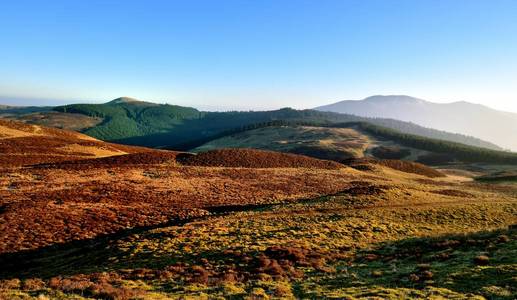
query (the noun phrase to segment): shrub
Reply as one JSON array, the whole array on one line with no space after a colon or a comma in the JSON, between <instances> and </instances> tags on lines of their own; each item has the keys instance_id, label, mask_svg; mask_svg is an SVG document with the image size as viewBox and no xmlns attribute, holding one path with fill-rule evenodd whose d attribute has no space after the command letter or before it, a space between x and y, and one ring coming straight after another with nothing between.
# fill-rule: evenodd
<instances>
[{"instance_id":1,"label":"shrub","mask_svg":"<svg viewBox=\"0 0 517 300\"><path fill-rule=\"evenodd\" d=\"M32 291L36 291L44 289L46 285L44 281L38 278L34 278L36 279L27 279L23 282L23 286L22 288L23 290Z\"/></svg>"}]
</instances>

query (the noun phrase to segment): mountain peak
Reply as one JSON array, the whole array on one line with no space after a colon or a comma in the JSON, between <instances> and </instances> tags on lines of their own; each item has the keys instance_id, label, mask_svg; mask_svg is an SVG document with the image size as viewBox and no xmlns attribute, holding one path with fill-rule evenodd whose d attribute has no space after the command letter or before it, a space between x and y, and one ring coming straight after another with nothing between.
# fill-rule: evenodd
<instances>
[{"instance_id":1,"label":"mountain peak","mask_svg":"<svg viewBox=\"0 0 517 300\"><path fill-rule=\"evenodd\" d=\"M410 103L423 103L427 101L413 97L405 95L374 95L363 99L363 101L370 102L389 102Z\"/></svg>"},{"instance_id":2,"label":"mountain peak","mask_svg":"<svg viewBox=\"0 0 517 300\"><path fill-rule=\"evenodd\" d=\"M464 101L450 102L432 102L404 95L378 95L359 100L346 100L323 106L317 107L316 110L350 114L365 117L394 119L414 123L426 127L471 136L475 136L508 149L517 150L517 141L508 137L514 136L517 131L517 114L498 111L483 105Z\"/></svg>"},{"instance_id":3,"label":"mountain peak","mask_svg":"<svg viewBox=\"0 0 517 300\"><path fill-rule=\"evenodd\" d=\"M149 102L144 101L129 97L123 96L107 102L107 104L116 104L133 103L151 103Z\"/></svg>"}]
</instances>

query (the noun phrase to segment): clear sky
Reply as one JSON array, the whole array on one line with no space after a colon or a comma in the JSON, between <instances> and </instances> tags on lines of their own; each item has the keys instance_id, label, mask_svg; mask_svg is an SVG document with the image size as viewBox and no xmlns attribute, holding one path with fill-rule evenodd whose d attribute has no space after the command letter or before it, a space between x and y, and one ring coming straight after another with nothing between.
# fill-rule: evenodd
<instances>
[{"instance_id":1,"label":"clear sky","mask_svg":"<svg viewBox=\"0 0 517 300\"><path fill-rule=\"evenodd\" d=\"M489 0L407 0L357 1L337 0L254 0L112 1L108 0L66 1L16 1L0 1L0 97L11 97L10 104L52 104L66 102L102 102L121 96L213 109L263 109L283 107L307 108L347 99L359 99L376 94L405 94L437 102L468 101L517 112L517 0ZM52 99L58 100L25 100L21 98Z\"/></svg>"}]
</instances>

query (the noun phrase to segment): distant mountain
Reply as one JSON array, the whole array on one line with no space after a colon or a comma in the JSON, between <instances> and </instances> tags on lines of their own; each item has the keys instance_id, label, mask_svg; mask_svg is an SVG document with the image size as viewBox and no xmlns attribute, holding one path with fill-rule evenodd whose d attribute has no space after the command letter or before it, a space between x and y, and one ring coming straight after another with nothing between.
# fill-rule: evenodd
<instances>
[{"instance_id":1,"label":"distant mountain","mask_svg":"<svg viewBox=\"0 0 517 300\"><path fill-rule=\"evenodd\" d=\"M316 110L351 114L365 117L384 118L390 118L415 123L419 125L446 131L459 133L480 138L517 152L517 114L495 110L485 106L462 101L444 104L431 102L407 96L396 95L394 96L374 96L361 100L347 100L315 108Z\"/></svg>"},{"instance_id":2,"label":"distant mountain","mask_svg":"<svg viewBox=\"0 0 517 300\"><path fill-rule=\"evenodd\" d=\"M165 104L159 104L142 101L127 97L122 97L102 104L76 104L54 107L52 112L44 112L27 115L23 114L9 117L30 123L51 126L68 129L77 129L81 132L101 140L134 145L139 145L151 147L163 147L179 150L187 150L198 146L210 140L251 126L262 125L278 121L315 123L325 125L347 122L366 122L392 129L402 133L461 143L468 145L496 150L501 150L496 145L473 137L436 130L392 119L376 119L360 117L354 115L310 110L297 110L286 108L272 111L226 112L203 112L194 108Z\"/></svg>"},{"instance_id":3,"label":"distant mountain","mask_svg":"<svg viewBox=\"0 0 517 300\"><path fill-rule=\"evenodd\" d=\"M53 107L45 106L18 106L0 105L0 117L13 116L18 116L33 113L42 112L46 112L50 111L54 108Z\"/></svg>"}]
</instances>

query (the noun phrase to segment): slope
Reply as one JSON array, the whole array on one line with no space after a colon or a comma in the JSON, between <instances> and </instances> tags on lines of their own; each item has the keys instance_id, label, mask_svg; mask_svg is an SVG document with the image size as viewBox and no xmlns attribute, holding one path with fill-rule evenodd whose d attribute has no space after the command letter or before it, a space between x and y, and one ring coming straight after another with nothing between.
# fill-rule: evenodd
<instances>
[{"instance_id":1,"label":"slope","mask_svg":"<svg viewBox=\"0 0 517 300\"><path fill-rule=\"evenodd\" d=\"M338 169L278 168L267 169L220 167L197 167L150 163L136 166L110 166L78 172L72 169L36 168L21 168L0 173L0 225L4 234L0 236L0 298L13 299L55 298L60 299L102 299L267 298L328 298L431 299L516 299L515 280L517 263L516 248L517 198L515 185L503 189L478 183L459 182L449 178L433 179L383 168L365 172L347 168Z\"/></svg>"},{"instance_id":2,"label":"slope","mask_svg":"<svg viewBox=\"0 0 517 300\"><path fill-rule=\"evenodd\" d=\"M338 161L342 161L352 158L359 158L364 156L364 152L372 145L372 140L367 136L351 128L337 128L302 126L267 126L264 127L233 134L217 139L211 141L194 149L193 152L200 152L225 148L251 148L303 154L310 156Z\"/></svg>"},{"instance_id":3,"label":"slope","mask_svg":"<svg viewBox=\"0 0 517 300\"><path fill-rule=\"evenodd\" d=\"M477 137L502 146L507 149L517 150L517 140L508 137L517 136L517 114L495 110L485 106L462 101L450 103L435 103L407 96L373 96L359 101L353 100L340 101L336 103L315 108L320 111L328 111L353 114L361 116L377 118L391 118L414 123L424 126Z\"/></svg>"},{"instance_id":4,"label":"slope","mask_svg":"<svg viewBox=\"0 0 517 300\"><path fill-rule=\"evenodd\" d=\"M13 117L20 116L33 113L46 112L50 111L54 108L52 107L40 106L16 106L0 105L0 117Z\"/></svg>"},{"instance_id":5,"label":"slope","mask_svg":"<svg viewBox=\"0 0 517 300\"><path fill-rule=\"evenodd\" d=\"M102 140L126 144L139 145L151 147L164 147L177 150L189 149L200 145L211 139L249 127L280 121L317 122L322 124L365 121L407 133L438 139L457 142L497 150L501 150L498 146L473 137L430 129L407 122L390 119L381 119L360 117L348 114L341 114L308 110L297 110L286 108L274 111L240 112L202 112L193 108L164 104L157 104L126 97L121 97L104 104L77 104L55 107L53 113L43 112L36 114L19 114L10 116L33 124L56 126L60 128L79 130L84 133ZM78 118L75 124L73 116ZM82 115L81 121L78 115Z\"/></svg>"},{"instance_id":6,"label":"slope","mask_svg":"<svg viewBox=\"0 0 517 300\"><path fill-rule=\"evenodd\" d=\"M387 119L372 119L349 115L315 111L311 110L297 110L286 108L273 111L243 112L201 112L192 108L169 105L160 105L128 98L119 98L105 104L87 105L81 104L64 106L55 108L56 111L78 113L93 117L103 118L103 122L95 127L84 130L84 133L100 139L122 143L155 147L165 147L181 150L195 147L215 137L253 125L279 121L319 122L323 124L340 122L365 121L401 131L401 132L463 143L470 145L494 149L499 149L496 145L471 137L439 131L415 125L410 123Z\"/></svg>"},{"instance_id":7,"label":"slope","mask_svg":"<svg viewBox=\"0 0 517 300\"><path fill-rule=\"evenodd\" d=\"M517 154L493 150L403 133L395 130L365 122L334 123L324 127L315 125L311 126L302 126L295 124L288 126L266 126L225 136L211 141L194 149L195 152L224 148L254 148L302 154L324 159L328 159L342 162L352 158L361 158L365 156L371 156L381 159L401 159L421 162L428 164L445 164L454 162L475 163L510 164L517 164Z\"/></svg>"},{"instance_id":8,"label":"slope","mask_svg":"<svg viewBox=\"0 0 517 300\"><path fill-rule=\"evenodd\" d=\"M19 166L64 161L78 159L104 157L153 150L139 147L134 147L112 144L100 141L89 136L76 132L44 127L37 125L31 125L20 122L0 119L0 166Z\"/></svg>"}]
</instances>

